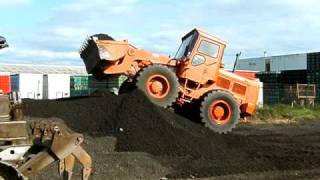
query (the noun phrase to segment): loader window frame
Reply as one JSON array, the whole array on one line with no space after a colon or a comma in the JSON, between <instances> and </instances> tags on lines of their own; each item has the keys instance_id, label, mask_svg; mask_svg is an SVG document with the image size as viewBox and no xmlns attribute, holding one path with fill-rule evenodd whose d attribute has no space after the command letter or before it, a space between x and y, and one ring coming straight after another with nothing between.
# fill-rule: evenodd
<instances>
[{"instance_id":1,"label":"loader window frame","mask_svg":"<svg viewBox=\"0 0 320 180\"><path fill-rule=\"evenodd\" d=\"M211 42L207 40L201 40L200 44L198 48L198 52L200 52L200 53L213 58L218 58L220 50L220 46L218 44Z\"/></svg>"},{"instance_id":2,"label":"loader window frame","mask_svg":"<svg viewBox=\"0 0 320 180\"><path fill-rule=\"evenodd\" d=\"M187 35L183 38L178 50L176 54L174 59L178 60L184 58L182 57L187 57L189 56L185 54L191 54L196 43L196 41L198 37L198 33L195 31Z\"/></svg>"}]
</instances>

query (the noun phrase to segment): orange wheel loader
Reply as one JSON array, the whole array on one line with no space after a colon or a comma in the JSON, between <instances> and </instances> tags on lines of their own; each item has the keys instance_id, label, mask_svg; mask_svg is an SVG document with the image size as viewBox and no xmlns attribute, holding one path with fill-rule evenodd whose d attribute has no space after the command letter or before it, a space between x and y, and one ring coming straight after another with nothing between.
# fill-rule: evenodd
<instances>
[{"instance_id":1,"label":"orange wheel loader","mask_svg":"<svg viewBox=\"0 0 320 180\"><path fill-rule=\"evenodd\" d=\"M224 70L222 62L222 58L226 47L226 42L204 32L198 29L194 29L182 38L182 42L174 58L168 56L156 54L145 50L136 48L126 40L122 41L117 41L105 34L97 34L89 37L80 49L80 55L84 62L88 73L99 79L107 79L111 77L126 75L128 79L123 86L127 83L131 83L144 92L151 102L157 105L165 108L173 105L173 103L179 104L199 102L202 121L209 128L218 133L226 133L231 131L235 127L238 122L240 117L244 117L250 115L255 111L257 103L259 90L259 81L254 79L247 79Z\"/></svg>"}]
</instances>

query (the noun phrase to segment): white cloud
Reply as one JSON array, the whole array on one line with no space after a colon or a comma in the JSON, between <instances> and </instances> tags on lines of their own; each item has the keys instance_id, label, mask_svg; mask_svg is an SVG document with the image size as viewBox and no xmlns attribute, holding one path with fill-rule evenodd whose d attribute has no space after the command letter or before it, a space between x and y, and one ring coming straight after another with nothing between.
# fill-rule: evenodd
<instances>
[{"instance_id":1,"label":"white cloud","mask_svg":"<svg viewBox=\"0 0 320 180\"><path fill-rule=\"evenodd\" d=\"M18 6L27 4L31 2L31 0L1 0L0 3L0 7L5 7L14 6Z\"/></svg>"},{"instance_id":2,"label":"white cloud","mask_svg":"<svg viewBox=\"0 0 320 180\"><path fill-rule=\"evenodd\" d=\"M47 59L60 60L71 59L75 59L79 58L79 56L78 52L70 51L55 51L44 49L31 49L21 48L11 47L0 52L0 54L6 55L14 59L25 59L23 58L30 59Z\"/></svg>"},{"instance_id":3,"label":"white cloud","mask_svg":"<svg viewBox=\"0 0 320 180\"><path fill-rule=\"evenodd\" d=\"M85 12L87 13L101 11L101 13L108 12L114 13L116 14L120 13L124 13L130 10L132 6L133 6L139 1L137 0L124 0L120 1L114 0L78 0L75 2L65 6L66 7L61 9L64 11L75 12Z\"/></svg>"},{"instance_id":4,"label":"white cloud","mask_svg":"<svg viewBox=\"0 0 320 180\"><path fill-rule=\"evenodd\" d=\"M54 27L51 31L55 36L58 36L64 38L72 38L85 37L88 33L88 31L86 29L73 27L57 26L58 27Z\"/></svg>"},{"instance_id":5,"label":"white cloud","mask_svg":"<svg viewBox=\"0 0 320 180\"><path fill-rule=\"evenodd\" d=\"M73 58L74 62L82 62L76 52L87 35L99 33L106 33L119 40L126 39L135 46L155 52L173 55L178 47L181 37L193 28L198 27L229 42L225 56L233 61L236 52L242 51L243 57L262 55L266 49L270 54L289 53L300 51L312 51L320 49L318 31L320 27L320 13L317 0L275 0L265 1L243 0L223 0L219 1L205 0L191 0L186 3L182 1L166 1L166 3L157 1L119 0L77 0L65 4L53 12L48 19L39 26L29 29L23 29L15 41L9 41L12 45L17 44L21 49L14 51L20 59L27 59L42 56L49 59L56 59L60 60ZM12 0L18 2L28 2L31 0ZM19 31L15 30L11 37L15 37Z\"/></svg>"}]
</instances>

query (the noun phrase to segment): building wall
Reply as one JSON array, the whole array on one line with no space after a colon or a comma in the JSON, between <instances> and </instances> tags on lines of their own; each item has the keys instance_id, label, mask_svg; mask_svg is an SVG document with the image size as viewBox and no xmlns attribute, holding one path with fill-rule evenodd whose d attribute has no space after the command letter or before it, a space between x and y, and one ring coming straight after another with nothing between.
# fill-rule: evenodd
<instances>
[{"instance_id":1,"label":"building wall","mask_svg":"<svg viewBox=\"0 0 320 180\"><path fill-rule=\"evenodd\" d=\"M242 70L261 71L267 71L266 66L267 62L270 62L270 71L279 72L285 70L303 70L307 69L307 54L305 53L303 54L297 54L287 55L277 56L263 57L244 59L240 59L237 64L237 70Z\"/></svg>"},{"instance_id":2,"label":"building wall","mask_svg":"<svg viewBox=\"0 0 320 180\"><path fill-rule=\"evenodd\" d=\"M54 99L65 98L70 97L70 75L66 74L50 74L46 75L43 75L43 99Z\"/></svg>"},{"instance_id":3,"label":"building wall","mask_svg":"<svg viewBox=\"0 0 320 180\"><path fill-rule=\"evenodd\" d=\"M1 89L3 93L6 94L10 93L11 91L11 80L10 73L1 73L0 71L0 91Z\"/></svg>"},{"instance_id":4,"label":"building wall","mask_svg":"<svg viewBox=\"0 0 320 180\"><path fill-rule=\"evenodd\" d=\"M11 76L12 91L19 91L21 94L21 98L40 99L42 99L43 91L43 75L41 74L16 74Z\"/></svg>"},{"instance_id":5,"label":"building wall","mask_svg":"<svg viewBox=\"0 0 320 180\"><path fill-rule=\"evenodd\" d=\"M285 70L303 70L307 69L307 54L295 54L293 55L275 56L271 57L271 71L279 72Z\"/></svg>"},{"instance_id":6,"label":"building wall","mask_svg":"<svg viewBox=\"0 0 320 180\"><path fill-rule=\"evenodd\" d=\"M264 58L251 58L247 59L240 59L237 63L236 68L237 70L241 70L258 71L265 71L265 63Z\"/></svg>"}]
</instances>

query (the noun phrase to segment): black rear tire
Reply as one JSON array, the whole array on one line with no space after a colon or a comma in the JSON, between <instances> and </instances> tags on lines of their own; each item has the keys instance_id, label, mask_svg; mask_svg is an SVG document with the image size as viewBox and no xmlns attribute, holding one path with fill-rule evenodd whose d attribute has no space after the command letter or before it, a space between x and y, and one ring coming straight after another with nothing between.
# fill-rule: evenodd
<instances>
[{"instance_id":1,"label":"black rear tire","mask_svg":"<svg viewBox=\"0 0 320 180\"><path fill-rule=\"evenodd\" d=\"M179 89L179 83L175 73L170 69L166 66L162 65L150 65L150 66L143 69L138 75L136 84L137 88L143 91L151 102L161 107L165 107L165 108L170 106L175 102L178 97ZM154 93L149 89L150 77L152 80L154 76L159 76L160 78L158 82L162 82L165 81L163 84L159 97L156 97L158 93ZM160 96L163 90L164 91L166 92L160 97ZM161 78L165 78L162 81Z\"/></svg>"},{"instance_id":2,"label":"black rear tire","mask_svg":"<svg viewBox=\"0 0 320 180\"><path fill-rule=\"evenodd\" d=\"M233 128L238 124L240 116L240 111L239 106L237 102L233 96L230 93L222 91L214 91L210 93L202 100L200 111L201 109L201 115L202 121L205 125L207 127L215 132L219 133L220 134L225 134L232 131ZM224 109L224 110L222 114L218 119L217 117L213 111L215 110L220 111L218 110Z\"/></svg>"}]
</instances>

